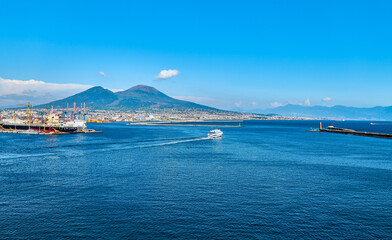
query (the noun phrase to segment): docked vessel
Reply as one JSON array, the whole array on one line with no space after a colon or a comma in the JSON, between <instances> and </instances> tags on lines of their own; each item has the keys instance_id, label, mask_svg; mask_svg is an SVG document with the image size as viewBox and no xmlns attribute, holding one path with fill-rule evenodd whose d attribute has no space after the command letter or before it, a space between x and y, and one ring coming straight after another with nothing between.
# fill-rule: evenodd
<instances>
[{"instance_id":1,"label":"docked vessel","mask_svg":"<svg viewBox=\"0 0 392 240\"><path fill-rule=\"evenodd\" d=\"M56 124L40 123L35 123L31 124L25 123L16 123L16 122L4 120L0 122L0 128L4 130L18 131L27 131L50 132L54 132L73 133L79 131L83 131L86 127L85 123L77 122L79 123L60 123Z\"/></svg>"},{"instance_id":2,"label":"docked vessel","mask_svg":"<svg viewBox=\"0 0 392 240\"><path fill-rule=\"evenodd\" d=\"M69 133L73 133L78 131L82 131L86 129L86 125L84 120L79 120L67 121L65 122L60 120L59 116L55 114L50 114L45 116L43 122L24 121L17 119L3 119L0 123L0 128L4 130L18 131L22 131L31 130L41 132L52 132Z\"/></svg>"},{"instance_id":3,"label":"docked vessel","mask_svg":"<svg viewBox=\"0 0 392 240\"><path fill-rule=\"evenodd\" d=\"M218 129L215 129L211 130L208 134L208 138L221 138L223 134L224 133L220 130Z\"/></svg>"},{"instance_id":4,"label":"docked vessel","mask_svg":"<svg viewBox=\"0 0 392 240\"><path fill-rule=\"evenodd\" d=\"M53 108L51 114L47 109L47 114L42 117L38 118L31 118L30 108L33 105L28 104L22 106L27 106L27 118L23 119L23 120L16 117L15 112L13 117L0 119L0 130L28 134L33 134L44 133L48 134L53 133L71 133L82 132L86 131L86 123L85 114L74 114L67 116L65 111L59 114L54 113ZM76 112L76 109L73 111Z\"/></svg>"}]
</instances>

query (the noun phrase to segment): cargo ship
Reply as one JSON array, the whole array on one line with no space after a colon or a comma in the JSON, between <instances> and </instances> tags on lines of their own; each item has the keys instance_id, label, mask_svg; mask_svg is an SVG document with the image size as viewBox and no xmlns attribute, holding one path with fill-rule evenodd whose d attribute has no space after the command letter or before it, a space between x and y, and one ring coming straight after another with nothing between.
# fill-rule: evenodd
<instances>
[{"instance_id":1,"label":"cargo ship","mask_svg":"<svg viewBox=\"0 0 392 240\"><path fill-rule=\"evenodd\" d=\"M53 108L51 112L46 108L47 114L40 118L31 118L31 114L30 109L33 106L29 103L26 105L20 105L23 106L27 106L27 118L23 120L16 118L15 113L13 117L9 118L0 118L0 130L9 132L10 131L21 133L26 133L32 134L33 132L42 133L66 133L89 132L93 131L86 129L86 121L85 106L82 114L80 110L78 114L76 110L76 105L74 102L74 114L68 112L68 105L67 107L67 111L63 111L59 114L55 114Z\"/></svg>"},{"instance_id":2,"label":"cargo ship","mask_svg":"<svg viewBox=\"0 0 392 240\"><path fill-rule=\"evenodd\" d=\"M45 116L43 122L37 122L28 120L24 121L17 119L3 119L0 123L0 129L4 130L19 131L28 130L32 130L40 132L47 132L70 133L74 133L78 131L84 131L86 128L86 122L83 120L73 120L64 122L60 120L59 116L55 114L50 114Z\"/></svg>"}]
</instances>

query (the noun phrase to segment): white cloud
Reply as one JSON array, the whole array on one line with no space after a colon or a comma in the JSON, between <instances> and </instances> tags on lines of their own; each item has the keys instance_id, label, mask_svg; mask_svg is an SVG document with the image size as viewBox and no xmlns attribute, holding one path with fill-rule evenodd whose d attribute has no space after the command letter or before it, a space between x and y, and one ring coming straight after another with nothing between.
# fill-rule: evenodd
<instances>
[{"instance_id":1,"label":"white cloud","mask_svg":"<svg viewBox=\"0 0 392 240\"><path fill-rule=\"evenodd\" d=\"M310 106L311 104L310 100L308 97L304 102L296 101L288 100L286 104L283 105L289 104L296 105L306 106Z\"/></svg>"},{"instance_id":2,"label":"white cloud","mask_svg":"<svg viewBox=\"0 0 392 240\"><path fill-rule=\"evenodd\" d=\"M180 72L178 70L174 70L168 69L170 70L161 70L159 74L156 76L154 77L157 79L168 79L178 75Z\"/></svg>"},{"instance_id":3,"label":"white cloud","mask_svg":"<svg viewBox=\"0 0 392 240\"><path fill-rule=\"evenodd\" d=\"M276 108L274 107L279 107L284 106L288 104L297 105L306 106L310 106L311 104L310 99L308 98L303 102L289 100L285 102L274 102L270 103L270 106Z\"/></svg>"},{"instance_id":4,"label":"white cloud","mask_svg":"<svg viewBox=\"0 0 392 240\"><path fill-rule=\"evenodd\" d=\"M330 102L332 99L330 97L326 97L321 100L324 102Z\"/></svg>"},{"instance_id":5,"label":"white cloud","mask_svg":"<svg viewBox=\"0 0 392 240\"><path fill-rule=\"evenodd\" d=\"M269 104L271 105L270 106L275 108L276 107L280 107L285 105L285 104L277 102L273 102Z\"/></svg>"},{"instance_id":6,"label":"white cloud","mask_svg":"<svg viewBox=\"0 0 392 240\"><path fill-rule=\"evenodd\" d=\"M237 107L238 107L242 106L243 102L241 101L237 102L236 102L233 104Z\"/></svg>"},{"instance_id":7,"label":"white cloud","mask_svg":"<svg viewBox=\"0 0 392 240\"><path fill-rule=\"evenodd\" d=\"M25 102L29 101L35 104L40 104L70 96L77 93L85 90L93 86L88 85L77 84L67 83L63 84L53 83L49 83L32 79L33 80L22 80L6 79L0 78L0 106L6 106L18 103Z\"/></svg>"},{"instance_id":8,"label":"white cloud","mask_svg":"<svg viewBox=\"0 0 392 240\"><path fill-rule=\"evenodd\" d=\"M99 72L99 73L101 76L106 77L105 73L103 72Z\"/></svg>"},{"instance_id":9,"label":"white cloud","mask_svg":"<svg viewBox=\"0 0 392 240\"><path fill-rule=\"evenodd\" d=\"M253 101L254 102L251 102L252 107L253 106L257 106L258 105L257 102Z\"/></svg>"},{"instance_id":10,"label":"white cloud","mask_svg":"<svg viewBox=\"0 0 392 240\"><path fill-rule=\"evenodd\" d=\"M110 91L115 92L120 92L125 90L123 89L109 89Z\"/></svg>"}]
</instances>

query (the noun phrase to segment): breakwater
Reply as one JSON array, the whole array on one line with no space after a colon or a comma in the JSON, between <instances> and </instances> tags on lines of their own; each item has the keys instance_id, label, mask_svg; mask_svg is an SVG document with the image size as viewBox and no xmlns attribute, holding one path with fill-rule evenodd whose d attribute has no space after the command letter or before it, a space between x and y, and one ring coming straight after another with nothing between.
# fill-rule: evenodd
<instances>
[{"instance_id":1,"label":"breakwater","mask_svg":"<svg viewBox=\"0 0 392 240\"><path fill-rule=\"evenodd\" d=\"M363 131L358 131L350 129L333 127L328 127L324 129L321 128L316 130L312 129L307 131L311 131L324 132L330 133L333 133L349 135L362 136L370 137L385 138L392 139L392 134L384 133L369 132Z\"/></svg>"}]
</instances>

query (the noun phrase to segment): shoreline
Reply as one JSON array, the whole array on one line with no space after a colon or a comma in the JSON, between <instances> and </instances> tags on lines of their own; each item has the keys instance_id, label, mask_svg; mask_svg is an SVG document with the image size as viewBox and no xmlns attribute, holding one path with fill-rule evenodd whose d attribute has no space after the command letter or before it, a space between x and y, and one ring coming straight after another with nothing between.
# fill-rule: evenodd
<instances>
[{"instance_id":1,"label":"shoreline","mask_svg":"<svg viewBox=\"0 0 392 240\"><path fill-rule=\"evenodd\" d=\"M132 126L193 126L218 127L235 127L239 128L244 126L240 125L242 124L244 120L187 120L183 121L158 121L132 122L128 123L125 125ZM224 124L213 124L216 123L236 123L236 125ZM201 124L201 123L205 123L206 124Z\"/></svg>"},{"instance_id":2,"label":"shoreline","mask_svg":"<svg viewBox=\"0 0 392 240\"><path fill-rule=\"evenodd\" d=\"M203 124L193 124L175 123L128 123L127 126L188 126L192 127L196 126L213 127L230 127L237 128L241 128L244 126L238 125L221 125Z\"/></svg>"}]
</instances>

